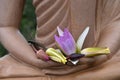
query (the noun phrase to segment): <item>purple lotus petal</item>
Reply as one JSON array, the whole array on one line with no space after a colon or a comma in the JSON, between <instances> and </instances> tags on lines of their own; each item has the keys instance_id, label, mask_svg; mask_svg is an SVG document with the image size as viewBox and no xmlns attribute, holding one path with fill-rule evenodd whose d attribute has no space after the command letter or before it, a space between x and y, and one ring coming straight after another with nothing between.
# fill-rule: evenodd
<instances>
[{"instance_id":1,"label":"purple lotus petal","mask_svg":"<svg viewBox=\"0 0 120 80\"><path fill-rule=\"evenodd\" d=\"M68 30L67 28L65 29L64 30L63 35L60 35L59 37L55 35L55 39L57 43L63 52L67 55L71 55L71 54L76 52L76 45L74 40L71 34Z\"/></svg>"}]
</instances>

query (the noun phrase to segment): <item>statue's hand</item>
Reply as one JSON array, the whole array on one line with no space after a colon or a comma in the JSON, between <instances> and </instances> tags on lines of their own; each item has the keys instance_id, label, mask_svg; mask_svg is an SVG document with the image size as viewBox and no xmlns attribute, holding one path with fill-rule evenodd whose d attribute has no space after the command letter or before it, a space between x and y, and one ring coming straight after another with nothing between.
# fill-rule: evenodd
<instances>
[{"instance_id":1,"label":"statue's hand","mask_svg":"<svg viewBox=\"0 0 120 80\"><path fill-rule=\"evenodd\" d=\"M79 64L72 66L74 65L69 66L71 65L66 65L52 68L48 68L43 70L46 74L55 75L63 75L77 72L82 71L88 68L99 65L102 63L104 63L107 59L107 55L100 55L98 56L97 56L89 58L81 58L78 63Z\"/></svg>"},{"instance_id":2,"label":"statue's hand","mask_svg":"<svg viewBox=\"0 0 120 80\"><path fill-rule=\"evenodd\" d=\"M45 68L49 68L54 67L62 66L63 64L55 62L51 60L45 60L46 55L43 54L47 54L42 50L38 50L40 51L37 51L36 55L38 59L36 63L35 61L36 64L34 64L38 66L37 67L45 69Z\"/></svg>"}]
</instances>

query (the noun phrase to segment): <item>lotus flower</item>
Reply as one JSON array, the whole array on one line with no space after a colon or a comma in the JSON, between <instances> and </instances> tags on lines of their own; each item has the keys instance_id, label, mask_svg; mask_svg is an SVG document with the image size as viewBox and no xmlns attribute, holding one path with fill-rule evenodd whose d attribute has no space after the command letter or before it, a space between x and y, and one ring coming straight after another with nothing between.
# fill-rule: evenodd
<instances>
[{"instance_id":1,"label":"lotus flower","mask_svg":"<svg viewBox=\"0 0 120 80\"><path fill-rule=\"evenodd\" d=\"M89 31L89 27L86 28L83 32L78 39L77 43L75 43L75 41L73 37L72 36L72 35L66 27L63 32L59 27L57 27L58 35L59 36L55 35L55 40L57 44L61 50L62 51L58 51L52 48L53 49L49 48L48 49L46 52L50 57L52 60L63 63L64 65L67 61L71 61L73 64L77 64L79 58L86 56L86 57L97 56L95 55L109 54L110 52L109 48L104 48L94 47L86 48L82 50L82 47L84 43L86 37ZM62 53L63 51L63 55Z\"/></svg>"}]
</instances>

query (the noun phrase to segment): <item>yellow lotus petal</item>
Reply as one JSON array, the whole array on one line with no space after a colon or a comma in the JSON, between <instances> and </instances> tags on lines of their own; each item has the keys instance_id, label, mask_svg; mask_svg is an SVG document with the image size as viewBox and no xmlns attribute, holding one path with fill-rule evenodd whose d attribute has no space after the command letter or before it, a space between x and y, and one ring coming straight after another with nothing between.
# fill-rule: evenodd
<instances>
[{"instance_id":1,"label":"yellow lotus petal","mask_svg":"<svg viewBox=\"0 0 120 80\"><path fill-rule=\"evenodd\" d=\"M46 51L46 53L50 56L62 57L61 56L59 53L59 52L52 48L48 48Z\"/></svg>"},{"instance_id":2,"label":"yellow lotus petal","mask_svg":"<svg viewBox=\"0 0 120 80\"><path fill-rule=\"evenodd\" d=\"M51 59L54 61L62 63L60 62L62 62L60 58L59 60L59 58L54 56L50 56L50 60Z\"/></svg>"},{"instance_id":3,"label":"yellow lotus petal","mask_svg":"<svg viewBox=\"0 0 120 80\"><path fill-rule=\"evenodd\" d=\"M105 48L97 47L92 47L90 48L86 48L81 51L81 54L85 54L85 56L89 57L98 55L109 54L110 52L109 48Z\"/></svg>"},{"instance_id":4,"label":"yellow lotus petal","mask_svg":"<svg viewBox=\"0 0 120 80\"><path fill-rule=\"evenodd\" d=\"M61 62L65 64L67 62L66 58L62 53L58 51L53 48L49 48L46 50L46 54L47 52L48 56L52 56L57 57L55 59L60 59L61 61ZM54 61L55 61L56 60L54 60Z\"/></svg>"},{"instance_id":5,"label":"yellow lotus petal","mask_svg":"<svg viewBox=\"0 0 120 80\"><path fill-rule=\"evenodd\" d=\"M60 54L63 59L67 59L62 53L59 49L56 49L56 51Z\"/></svg>"}]
</instances>

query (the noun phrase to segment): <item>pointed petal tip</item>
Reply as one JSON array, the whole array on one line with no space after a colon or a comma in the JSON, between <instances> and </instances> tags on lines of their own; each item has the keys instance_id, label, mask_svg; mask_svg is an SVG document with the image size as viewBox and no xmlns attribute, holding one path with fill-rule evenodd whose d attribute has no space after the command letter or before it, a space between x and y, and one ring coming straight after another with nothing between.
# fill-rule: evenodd
<instances>
[{"instance_id":1,"label":"pointed petal tip","mask_svg":"<svg viewBox=\"0 0 120 80\"><path fill-rule=\"evenodd\" d=\"M87 31L89 31L90 27L88 26L84 29Z\"/></svg>"},{"instance_id":2,"label":"pointed petal tip","mask_svg":"<svg viewBox=\"0 0 120 80\"><path fill-rule=\"evenodd\" d=\"M61 27L57 26L57 29L59 36L63 36L63 32L64 33L60 28Z\"/></svg>"},{"instance_id":3,"label":"pointed petal tip","mask_svg":"<svg viewBox=\"0 0 120 80\"><path fill-rule=\"evenodd\" d=\"M74 61L70 60L70 62L74 65L76 65L79 61L80 60L76 60Z\"/></svg>"}]
</instances>

